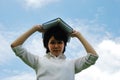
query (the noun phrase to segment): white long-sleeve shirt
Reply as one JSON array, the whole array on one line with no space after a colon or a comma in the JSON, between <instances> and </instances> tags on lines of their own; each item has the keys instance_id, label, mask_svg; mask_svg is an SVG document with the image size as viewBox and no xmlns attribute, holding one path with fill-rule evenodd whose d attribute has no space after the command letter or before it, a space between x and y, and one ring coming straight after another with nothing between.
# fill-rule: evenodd
<instances>
[{"instance_id":1,"label":"white long-sleeve shirt","mask_svg":"<svg viewBox=\"0 0 120 80\"><path fill-rule=\"evenodd\" d=\"M98 57L97 55L93 55L88 53L86 56L73 60L67 60L64 54L62 54L57 57L56 57L50 53L49 53L42 57L39 57L30 53L24 48L20 45L21 46L18 46L14 48L13 47L13 51L17 54L16 55L19 57L28 65L34 69L36 73L37 80L74 80L74 76L76 72L77 73L86 68L87 68L95 63Z\"/></svg>"}]
</instances>

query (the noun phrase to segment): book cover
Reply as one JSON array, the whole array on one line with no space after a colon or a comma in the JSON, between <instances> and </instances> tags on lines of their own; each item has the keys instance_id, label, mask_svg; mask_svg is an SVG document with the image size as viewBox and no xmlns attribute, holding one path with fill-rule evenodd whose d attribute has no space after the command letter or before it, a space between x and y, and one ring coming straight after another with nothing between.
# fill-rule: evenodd
<instances>
[{"instance_id":1,"label":"book cover","mask_svg":"<svg viewBox=\"0 0 120 80\"><path fill-rule=\"evenodd\" d=\"M55 18L57 19L54 19L50 21L46 22L42 24L43 28L43 29L47 30L52 27L58 27L58 26L65 30L69 35L70 32L71 34L73 30L72 27L71 27L60 18Z\"/></svg>"}]
</instances>

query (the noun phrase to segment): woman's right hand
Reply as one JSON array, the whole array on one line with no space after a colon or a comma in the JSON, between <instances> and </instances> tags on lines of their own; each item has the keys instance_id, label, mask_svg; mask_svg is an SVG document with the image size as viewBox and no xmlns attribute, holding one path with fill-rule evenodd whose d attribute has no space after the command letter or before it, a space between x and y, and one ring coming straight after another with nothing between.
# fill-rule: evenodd
<instances>
[{"instance_id":1,"label":"woman's right hand","mask_svg":"<svg viewBox=\"0 0 120 80\"><path fill-rule=\"evenodd\" d=\"M32 27L35 27L36 31L44 33L46 30L45 31L41 25L36 25Z\"/></svg>"}]
</instances>

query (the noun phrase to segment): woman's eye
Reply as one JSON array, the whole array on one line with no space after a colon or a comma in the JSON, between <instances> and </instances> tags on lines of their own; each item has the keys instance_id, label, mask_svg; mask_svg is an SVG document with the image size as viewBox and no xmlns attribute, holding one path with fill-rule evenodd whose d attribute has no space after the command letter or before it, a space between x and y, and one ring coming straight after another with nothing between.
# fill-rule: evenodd
<instances>
[{"instance_id":1,"label":"woman's eye","mask_svg":"<svg viewBox=\"0 0 120 80\"><path fill-rule=\"evenodd\" d=\"M51 44L55 44L55 42L53 41L51 42L49 43Z\"/></svg>"},{"instance_id":2,"label":"woman's eye","mask_svg":"<svg viewBox=\"0 0 120 80\"><path fill-rule=\"evenodd\" d=\"M51 41L50 44L62 44L64 42L62 41Z\"/></svg>"},{"instance_id":3,"label":"woman's eye","mask_svg":"<svg viewBox=\"0 0 120 80\"><path fill-rule=\"evenodd\" d=\"M58 44L62 44L64 42L62 41L58 41Z\"/></svg>"}]
</instances>

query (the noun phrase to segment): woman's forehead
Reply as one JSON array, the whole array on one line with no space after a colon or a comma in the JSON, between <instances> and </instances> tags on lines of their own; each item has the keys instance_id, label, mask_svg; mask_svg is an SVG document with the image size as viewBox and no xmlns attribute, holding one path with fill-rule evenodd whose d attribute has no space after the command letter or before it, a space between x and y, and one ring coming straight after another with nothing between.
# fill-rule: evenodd
<instances>
[{"instance_id":1,"label":"woman's forehead","mask_svg":"<svg viewBox=\"0 0 120 80\"><path fill-rule=\"evenodd\" d=\"M52 36L51 37L49 40L56 41L61 41L63 40L58 40L54 38L56 37Z\"/></svg>"}]
</instances>

